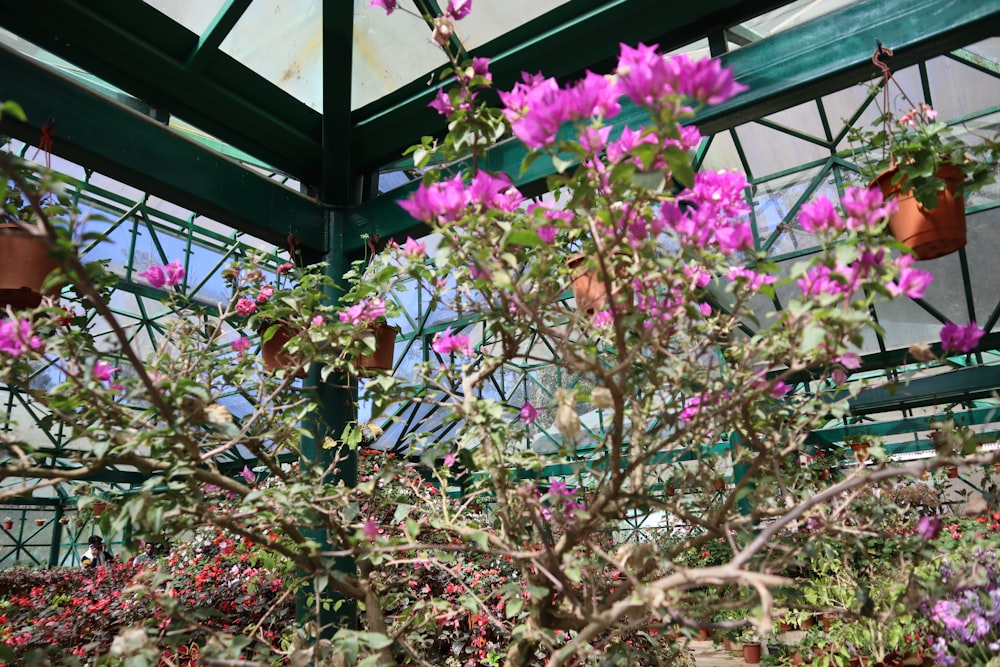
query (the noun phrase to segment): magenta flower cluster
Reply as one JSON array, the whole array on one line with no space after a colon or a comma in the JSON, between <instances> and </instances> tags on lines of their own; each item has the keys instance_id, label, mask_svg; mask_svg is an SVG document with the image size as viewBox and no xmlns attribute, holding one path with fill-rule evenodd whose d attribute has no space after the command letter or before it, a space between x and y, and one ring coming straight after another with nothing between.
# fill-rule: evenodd
<instances>
[{"instance_id":1,"label":"magenta flower cluster","mask_svg":"<svg viewBox=\"0 0 1000 667\"><path fill-rule=\"evenodd\" d=\"M14 317L10 319L0 320L0 351L12 357L18 358L25 352L30 351L41 352L44 348L44 341L33 332L32 321L28 318L22 318Z\"/></svg>"},{"instance_id":2,"label":"magenta flower cluster","mask_svg":"<svg viewBox=\"0 0 1000 667\"><path fill-rule=\"evenodd\" d=\"M142 278L148 280L153 287L158 288L180 284L184 280L185 274L185 270L180 261L176 259L166 265L151 265L145 271L137 275Z\"/></svg>"},{"instance_id":3,"label":"magenta flower cluster","mask_svg":"<svg viewBox=\"0 0 1000 667\"><path fill-rule=\"evenodd\" d=\"M445 225L455 222L467 214L489 210L510 212L516 210L525 199L512 184L509 178L503 174L495 175L480 170L467 185L459 175L451 179L426 185L422 184L410 198L399 202L400 206L416 219L432 224Z\"/></svg>"},{"instance_id":4,"label":"magenta flower cluster","mask_svg":"<svg viewBox=\"0 0 1000 667\"><path fill-rule=\"evenodd\" d=\"M377 298L363 300L338 313L338 316L341 322L357 326L366 327L374 322L379 318L385 315L387 311L386 305L384 300Z\"/></svg>"}]
</instances>

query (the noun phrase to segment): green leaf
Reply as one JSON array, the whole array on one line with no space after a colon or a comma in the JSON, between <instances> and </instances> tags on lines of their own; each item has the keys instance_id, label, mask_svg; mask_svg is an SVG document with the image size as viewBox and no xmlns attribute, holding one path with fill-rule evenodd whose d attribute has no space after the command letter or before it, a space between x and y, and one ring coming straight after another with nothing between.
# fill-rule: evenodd
<instances>
[{"instance_id":1,"label":"green leaf","mask_svg":"<svg viewBox=\"0 0 1000 667\"><path fill-rule=\"evenodd\" d=\"M686 187L693 187L695 177L690 158L687 153L676 146L669 146L664 150L666 160L671 170L673 178Z\"/></svg>"},{"instance_id":2,"label":"green leaf","mask_svg":"<svg viewBox=\"0 0 1000 667\"><path fill-rule=\"evenodd\" d=\"M524 602L520 597L516 597L507 601L505 608L505 614L506 618L512 618L519 614L523 608Z\"/></svg>"}]
</instances>

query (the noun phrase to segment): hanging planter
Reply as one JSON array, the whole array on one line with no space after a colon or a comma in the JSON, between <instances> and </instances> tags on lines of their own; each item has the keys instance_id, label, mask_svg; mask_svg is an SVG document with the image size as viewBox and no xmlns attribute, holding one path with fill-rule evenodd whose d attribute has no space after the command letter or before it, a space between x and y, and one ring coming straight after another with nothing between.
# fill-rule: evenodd
<instances>
[{"instance_id":1,"label":"hanging planter","mask_svg":"<svg viewBox=\"0 0 1000 667\"><path fill-rule=\"evenodd\" d=\"M927 209L917 201L912 189L903 190L908 179L904 176L896 183L899 169L894 167L882 173L871 186L880 188L885 198L897 198L898 211L889 218L889 230L895 238L913 250L919 260L934 259L954 252L964 247L967 240L965 208L963 195L956 194L964 176L956 166L945 164L937 171L937 175L946 183L946 187L937 193L937 206Z\"/></svg>"},{"instance_id":2,"label":"hanging planter","mask_svg":"<svg viewBox=\"0 0 1000 667\"><path fill-rule=\"evenodd\" d=\"M867 442L854 442L849 444L856 459L860 463L865 463L869 458L869 453L870 444Z\"/></svg>"},{"instance_id":3,"label":"hanging planter","mask_svg":"<svg viewBox=\"0 0 1000 667\"><path fill-rule=\"evenodd\" d=\"M893 236L912 250L919 260L933 259L961 249L966 243L964 194L980 189L992 181L992 172L1000 152L1000 144L987 138L967 144L946 124L937 119L937 112L925 102L912 100L894 78L890 66L882 60L893 55L893 51L879 44L871 60L881 71L881 102L876 104L880 113L872 129L850 129L850 139L866 151L881 150L881 157L869 159L871 188L878 187L886 199L896 199L899 211L890 218L889 229ZM910 109L899 114L893 104L902 101Z\"/></svg>"},{"instance_id":4,"label":"hanging planter","mask_svg":"<svg viewBox=\"0 0 1000 667\"><path fill-rule=\"evenodd\" d=\"M100 517L107 508L107 503L98 501L92 504L92 517L96 518Z\"/></svg>"},{"instance_id":5,"label":"hanging planter","mask_svg":"<svg viewBox=\"0 0 1000 667\"><path fill-rule=\"evenodd\" d=\"M302 361L284 349L287 343L298 333L283 323L263 325L258 331L261 341L261 354L265 370L274 371L281 369L292 373L296 378L306 378L307 370Z\"/></svg>"},{"instance_id":6,"label":"hanging planter","mask_svg":"<svg viewBox=\"0 0 1000 667\"><path fill-rule=\"evenodd\" d=\"M12 223L1 223L0 228L0 308L10 307L15 310L31 309L38 306L42 298L42 286L47 276L58 267L58 263L48 255L49 244L46 240L30 234L19 226Z\"/></svg>"},{"instance_id":7,"label":"hanging planter","mask_svg":"<svg viewBox=\"0 0 1000 667\"><path fill-rule=\"evenodd\" d=\"M377 323L372 330L375 340L375 351L371 354L361 356L359 362L360 367L367 370L376 370L391 371L393 367L395 348L395 341L399 332L397 328L382 321Z\"/></svg>"},{"instance_id":8,"label":"hanging planter","mask_svg":"<svg viewBox=\"0 0 1000 667\"><path fill-rule=\"evenodd\" d=\"M41 527L45 525L46 521L45 519L36 519L35 522L36 526Z\"/></svg>"},{"instance_id":9,"label":"hanging planter","mask_svg":"<svg viewBox=\"0 0 1000 667\"><path fill-rule=\"evenodd\" d=\"M571 270L572 280L572 288L577 310L590 314L606 309L609 301L605 284L597 270L589 270L584 267L587 255L580 253L571 256L567 261L567 267Z\"/></svg>"},{"instance_id":10,"label":"hanging planter","mask_svg":"<svg viewBox=\"0 0 1000 667\"><path fill-rule=\"evenodd\" d=\"M7 518L3 520L3 528L8 531L13 529L13 523L14 523L12 519Z\"/></svg>"}]
</instances>

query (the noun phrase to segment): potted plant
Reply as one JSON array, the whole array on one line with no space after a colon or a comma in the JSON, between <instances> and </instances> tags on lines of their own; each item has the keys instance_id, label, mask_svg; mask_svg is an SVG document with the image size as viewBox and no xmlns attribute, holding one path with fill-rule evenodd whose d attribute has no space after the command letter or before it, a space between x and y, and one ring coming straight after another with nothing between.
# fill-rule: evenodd
<instances>
[{"instance_id":1,"label":"potted plant","mask_svg":"<svg viewBox=\"0 0 1000 667\"><path fill-rule=\"evenodd\" d=\"M924 102L914 102L902 89L893 77L889 66L881 61L882 56L892 56L892 51L879 45L873 60L882 70L882 106L871 130L851 130L849 137L867 150L881 149L881 158L874 160L870 167L875 176L870 186L880 188L886 198L894 198L899 208L890 218L889 228L893 236L913 250L918 259L932 259L958 250L966 244L964 194L980 189L994 180L995 163L1000 153L1000 145L996 138L980 137L981 142L970 145L957 136L946 124L938 120L936 111ZM898 116L891 107L890 97L895 91L910 109Z\"/></svg>"},{"instance_id":2,"label":"potted plant","mask_svg":"<svg viewBox=\"0 0 1000 667\"><path fill-rule=\"evenodd\" d=\"M4 518L2 523L4 529L10 531L13 527L13 518L8 516Z\"/></svg>"},{"instance_id":3,"label":"potted plant","mask_svg":"<svg viewBox=\"0 0 1000 667\"><path fill-rule=\"evenodd\" d=\"M46 521L45 519L36 519L35 522L36 526L41 527L45 525Z\"/></svg>"}]
</instances>

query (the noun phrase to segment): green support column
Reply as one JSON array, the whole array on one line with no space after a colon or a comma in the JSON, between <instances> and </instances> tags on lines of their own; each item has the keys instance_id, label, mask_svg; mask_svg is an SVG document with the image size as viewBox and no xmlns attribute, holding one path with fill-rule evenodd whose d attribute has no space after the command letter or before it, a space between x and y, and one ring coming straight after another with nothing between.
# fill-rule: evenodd
<instances>
[{"instance_id":1,"label":"green support column","mask_svg":"<svg viewBox=\"0 0 1000 667\"><path fill-rule=\"evenodd\" d=\"M736 462L742 442L740 435L736 432L732 432L729 441L734 462L733 476L735 485L739 485L747 475L750 468L749 464ZM752 508L750 500L752 492L737 501L737 507L742 515L747 516L751 514ZM748 482L751 489L755 488L753 482Z\"/></svg>"},{"instance_id":2,"label":"green support column","mask_svg":"<svg viewBox=\"0 0 1000 667\"><path fill-rule=\"evenodd\" d=\"M56 505L51 538L49 560L49 568L56 567L59 565L60 550L62 534L62 525L60 522L63 516L63 508L61 503Z\"/></svg>"},{"instance_id":3,"label":"green support column","mask_svg":"<svg viewBox=\"0 0 1000 667\"><path fill-rule=\"evenodd\" d=\"M329 0L323 4L323 162L322 179L317 188L320 202L328 208L326 247L327 273L340 288L349 263L344 247L347 207L356 203L354 174L350 152L351 122L351 86L354 3L347 0ZM356 381L347 377L334 377L327 383L321 383L319 366L313 364L307 383L316 389L321 407L309 429L312 435L302 441L302 455L308 462L317 463L328 470L335 460L339 463L330 475L329 482L335 484L342 482L349 487L356 486L358 479L358 451L341 447L325 449L322 445L326 436L337 439L348 424L356 420ZM321 637L330 638L341 628L357 628L358 611L356 602L328 591L324 595L320 609L306 605L307 591L298 598L297 613L299 624L314 620L319 625ZM335 572L351 575L356 572L356 564L351 557L338 557L331 563ZM327 532L317 530L308 534L320 545L321 551L330 552L332 548ZM335 302L343 292L335 287L326 295Z\"/></svg>"}]
</instances>

